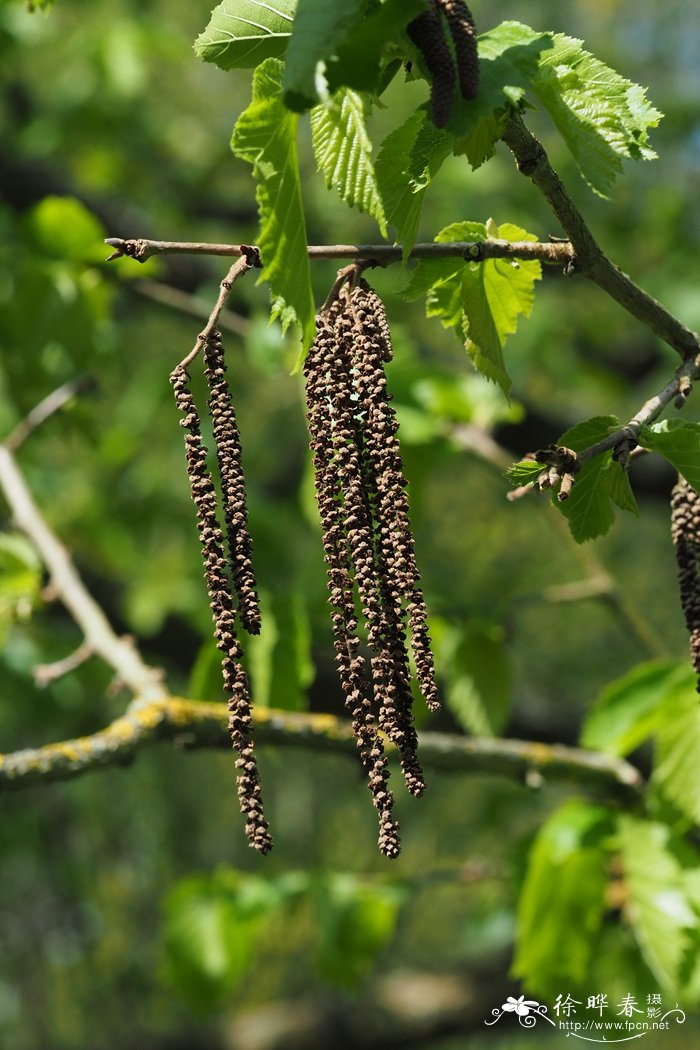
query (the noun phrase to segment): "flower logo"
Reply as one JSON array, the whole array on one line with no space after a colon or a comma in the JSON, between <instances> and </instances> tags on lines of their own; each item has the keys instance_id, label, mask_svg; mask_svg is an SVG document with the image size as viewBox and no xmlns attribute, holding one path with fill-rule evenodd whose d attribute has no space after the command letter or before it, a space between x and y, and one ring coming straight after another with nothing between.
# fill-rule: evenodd
<instances>
[{"instance_id":1,"label":"flower logo","mask_svg":"<svg viewBox=\"0 0 700 1050\"><path fill-rule=\"evenodd\" d=\"M509 995L506 1002L500 1008L505 1012L515 1012L519 1017L528 1015L532 1009L536 1009L540 1006L539 1002L532 1000L526 1000L523 994L516 999Z\"/></svg>"}]
</instances>

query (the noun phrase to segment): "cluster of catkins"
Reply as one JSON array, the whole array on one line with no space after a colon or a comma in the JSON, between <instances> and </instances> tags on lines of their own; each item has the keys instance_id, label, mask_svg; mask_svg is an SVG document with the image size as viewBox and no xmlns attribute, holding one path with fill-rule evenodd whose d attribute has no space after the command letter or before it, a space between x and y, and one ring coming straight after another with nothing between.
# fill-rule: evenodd
<instances>
[{"instance_id":1,"label":"cluster of catkins","mask_svg":"<svg viewBox=\"0 0 700 1050\"><path fill-rule=\"evenodd\" d=\"M407 638L409 632L417 680L428 707L434 711L438 701L425 607L416 565L405 481L397 434L398 424L388 394L384 365L392 356L389 329L381 300L356 270L335 291L317 319L317 335L304 365L309 432L328 579L337 668L379 821L379 848L387 857L397 857L400 847L382 733L397 747L408 792L417 796L425 789L412 713L411 676ZM365 625L363 642L360 635L358 605Z\"/></svg>"},{"instance_id":2,"label":"cluster of catkins","mask_svg":"<svg viewBox=\"0 0 700 1050\"><path fill-rule=\"evenodd\" d=\"M687 627L690 637L690 648L693 667L700 677L700 496L684 478L680 477L672 492L671 501L671 519L672 537L676 555L681 601Z\"/></svg>"},{"instance_id":3,"label":"cluster of catkins","mask_svg":"<svg viewBox=\"0 0 700 1050\"><path fill-rule=\"evenodd\" d=\"M209 389L208 404L216 447L224 525L220 524L216 488L208 465L207 450L202 439L198 412L189 386L190 378L184 365L177 366L170 378L185 434L186 459L204 563L204 570L217 645L222 655L222 669L229 710L229 732L236 754L238 801L246 820L246 834L250 845L266 854L273 844L263 812L260 781L253 746L249 679L241 663L242 649L236 630L236 616L246 631L256 634L260 629L260 616L256 584L252 566L239 432L228 386L221 335L215 330L204 339L205 373Z\"/></svg>"},{"instance_id":4,"label":"cluster of catkins","mask_svg":"<svg viewBox=\"0 0 700 1050\"><path fill-rule=\"evenodd\" d=\"M463 0L427 0L428 8L407 25L408 36L421 53L431 84L431 120L436 127L444 128L447 124L452 110L457 82L462 96L465 100L472 100L477 96L479 81L479 66L475 24L471 12Z\"/></svg>"}]
</instances>

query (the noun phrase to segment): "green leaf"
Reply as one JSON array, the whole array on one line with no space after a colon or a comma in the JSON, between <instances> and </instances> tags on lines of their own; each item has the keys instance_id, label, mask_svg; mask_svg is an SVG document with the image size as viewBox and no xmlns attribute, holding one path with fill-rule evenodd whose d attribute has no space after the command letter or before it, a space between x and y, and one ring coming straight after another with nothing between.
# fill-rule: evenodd
<instances>
[{"instance_id":1,"label":"green leaf","mask_svg":"<svg viewBox=\"0 0 700 1050\"><path fill-rule=\"evenodd\" d=\"M630 483L628 471L618 462L612 459L603 471L602 479L610 499L621 509L639 516L639 508Z\"/></svg>"},{"instance_id":2,"label":"green leaf","mask_svg":"<svg viewBox=\"0 0 700 1050\"><path fill-rule=\"evenodd\" d=\"M606 841L612 827L611 813L603 807L571 799L550 816L537 835L531 849L526 875L518 907L518 929L513 974L523 980L529 992L543 997L558 994L564 987L579 988L588 975L605 909L606 859Z\"/></svg>"},{"instance_id":3,"label":"green leaf","mask_svg":"<svg viewBox=\"0 0 700 1050\"><path fill-rule=\"evenodd\" d=\"M663 115L647 101L643 88L627 80L582 48L579 40L556 34L553 47L542 55L538 74L533 80L533 89L545 106L572 153L584 178L599 195L606 196L622 167L623 158L651 159L656 156L648 145L648 128L657 126Z\"/></svg>"},{"instance_id":4,"label":"green leaf","mask_svg":"<svg viewBox=\"0 0 700 1050\"><path fill-rule=\"evenodd\" d=\"M250 105L241 115L234 129L231 146L235 154L253 165L254 176L257 180L257 198L260 217L259 246L263 263L261 279L268 281L273 299L272 317L279 317L284 330L294 322L301 326L304 347L309 347L315 335L314 304L310 273L296 140L297 116L286 109L282 101L282 62L273 58L265 61L255 72L253 79L253 97Z\"/></svg>"},{"instance_id":5,"label":"green leaf","mask_svg":"<svg viewBox=\"0 0 700 1050\"><path fill-rule=\"evenodd\" d=\"M423 202L424 191L415 192L413 184L401 161L397 163L397 158L407 158L419 132L425 121L424 113L416 112L401 126L389 134L382 144L376 160L375 172L386 221L395 231L395 242L403 245L403 256L405 261L415 244Z\"/></svg>"},{"instance_id":6,"label":"green leaf","mask_svg":"<svg viewBox=\"0 0 700 1050\"><path fill-rule=\"evenodd\" d=\"M338 45L334 54L327 57L326 72L328 87L331 93L343 85L361 91L374 91L381 74L381 59L386 49L392 47L410 20L424 9L424 0L384 0L383 4L360 19L356 19L342 42Z\"/></svg>"},{"instance_id":7,"label":"green leaf","mask_svg":"<svg viewBox=\"0 0 700 1050\"><path fill-rule=\"evenodd\" d=\"M507 336L515 332L519 315L530 315L534 300L534 282L542 276L540 262L517 262L490 258L482 262L464 262L459 259L421 260L403 293L409 300L427 292L427 315L438 317L444 327L455 327L465 339L466 348L478 370L488 378L498 383L507 395L511 386L506 370L502 350ZM534 235L512 224L505 224L498 228L491 219L487 224L468 222L455 223L445 228L436 236L435 241L441 243L456 241L482 241L490 237L508 240L535 240Z\"/></svg>"},{"instance_id":8,"label":"green leaf","mask_svg":"<svg viewBox=\"0 0 700 1050\"><path fill-rule=\"evenodd\" d=\"M692 673L686 664L661 660L641 663L623 676L605 686L596 699L584 722L581 739L583 747L618 756L627 755L651 736L657 729L663 717L666 697L681 683L692 681Z\"/></svg>"},{"instance_id":9,"label":"green leaf","mask_svg":"<svg viewBox=\"0 0 700 1050\"><path fill-rule=\"evenodd\" d=\"M697 677L688 666L684 674L680 673L663 696L656 733L655 761L652 780L660 789L663 796L671 801L697 824L700 820L700 699L697 690Z\"/></svg>"},{"instance_id":10,"label":"green leaf","mask_svg":"<svg viewBox=\"0 0 700 1050\"><path fill-rule=\"evenodd\" d=\"M458 92L448 128L456 139L454 150L456 155L466 154L471 167L477 168L492 156L510 110L521 103L537 71L542 52L551 47L552 37L548 34L539 33L518 22L506 21L479 37L478 46L480 69L479 94L475 100L465 101Z\"/></svg>"},{"instance_id":11,"label":"green leaf","mask_svg":"<svg viewBox=\"0 0 700 1050\"><path fill-rule=\"evenodd\" d=\"M335 190L344 201L371 215L376 221L383 235L387 234L385 214L372 160L372 146L366 127L368 104L366 98L351 89L341 89L328 104L315 107L311 113L312 138L317 167L324 175L327 187Z\"/></svg>"},{"instance_id":12,"label":"green leaf","mask_svg":"<svg viewBox=\"0 0 700 1050\"><path fill-rule=\"evenodd\" d=\"M314 887L313 898L316 922L315 962L320 974L333 983L350 989L355 988L374 963L377 956L393 937L400 909L405 897L405 889L396 885L366 880L347 874L327 874L319 878Z\"/></svg>"},{"instance_id":13,"label":"green leaf","mask_svg":"<svg viewBox=\"0 0 700 1050\"><path fill-rule=\"evenodd\" d=\"M530 459L517 462L508 468L505 473L505 476L509 482L515 486L519 486L536 483L537 479L543 471L547 469L545 465L538 463L533 460Z\"/></svg>"},{"instance_id":14,"label":"green leaf","mask_svg":"<svg viewBox=\"0 0 700 1050\"><path fill-rule=\"evenodd\" d=\"M679 473L683 475L696 491L700 491L700 423L696 423L679 420L664 420L649 426L643 426L638 437L638 443L643 447L659 453L669 460Z\"/></svg>"},{"instance_id":15,"label":"green leaf","mask_svg":"<svg viewBox=\"0 0 700 1050\"><path fill-rule=\"evenodd\" d=\"M486 624L472 620L457 628L452 628L447 631L441 645L440 663L446 670L446 704L462 728L479 736L494 736L503 731L510 714L513 691L513 677L509 651L505 644L503 629L500 625Z\"/></svg>"},{"instance_id":16,"label":"green leaf","mask_svg":"<svg viewBox=\"0 0 700 1050\"><path fill-rule=\"evenodd\" d=\"M662 987L675 993L679 984L680 971L686 954L693 944L693 934L697 934L698 918L689 899L684 870L672 847L671 832L668 826L624 815L619 818L616 840L620 852L628 899L626 913L647 964Z\"/></svg>"},{"instance_id":17,"label":"green leaf","mask_svg":"<svg viewBox=\"0 0 700 1050\"><path fill-rule=\"evenodd\" d=\"M553 500L568 522L574 538L579 544L606 533L614 522L614 510L605 480L605 472L611 461L611 453L607 452L588 459L576 475L575 483L567 500L559 502L554 495ZM580 451L607 436L610 431L619 428L619 422L614 416L594 417L575 426L560 437L556 443Z\"/></svg>"},{"instance_id":18,"label":"green leaf","mask_svg":"<svg viewBox=\"0 0 700 1050\"><path fill-rule=\"evenodd\" d=\"M326 62L352 26L361 22L364 16L365 0L344 0L343 4L329 3L325 0L297 0L297 8L292 35L285 59L285 104L291 109L301 112L328 96L328 90L325 76Z\"/></svg>"},{"instance_id":19,"label":"green leaf","mask_svg":"<svg viewBox=\"0 0 700 1050\"><path fill-rule=\"evenodd\" d=\"M212 10L209 23L194 43L195 53L205 61L214 63L222 69L241 68L253 68L269 58L279 58L284 54L290 39L297 0L225 0Z\"/></svg>"}]
</instances>

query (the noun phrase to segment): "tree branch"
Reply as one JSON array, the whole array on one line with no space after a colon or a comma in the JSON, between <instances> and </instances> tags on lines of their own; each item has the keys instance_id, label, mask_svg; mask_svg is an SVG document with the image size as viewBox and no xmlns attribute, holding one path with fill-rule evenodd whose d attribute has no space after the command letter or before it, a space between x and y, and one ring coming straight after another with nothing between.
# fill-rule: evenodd
<instances>
[{"instance_id":1,"label":"tree branch","mask_svg":"<svg viewBox=\"0 0 700 1050\"><path fill-rule=\"evenodd\" d=\"M519 114L513 114L507 122L502 137L514 156L520 171L530 178L543 195L562 226L574 251L574 268L599 286L628 311L678 352L684 359L697 355L700 348L697 334L691 331L609 260L597 243L586 222L550 162L543 146L525 125Z\"/></svg>"},{"instance_id":2,"label":"tree branch","mask_svg":"<svg viewBox=\"0 0 700 1050\"><path fill-rule=\"evenodd\" d=\"M524 260L538 259L546 263L570 264L574 257L574 250L568 241L538 242L514 242L498 239L489 239L479 242L424 243L415 245L408 257L417 259L424 258L457 257L475 261L491 258L508 258ZM227 256L239 256L245 246L213 243L160 241L141 239L108 238L104 242L114 249L107 262L125 255L143 263L153 255L169 253ZM399 245L311 245L307 247L310 259L371 259L382 265L403 261L403 248Z\"/></svg>"},{"instance_id":3,"label":"tree branch","mask_svg":"<svg viewBox=\"0 0 700 1050\"><path fill-rule=\"evenodd\" d=\"M146 702L165 695L160 672L146 665L131 640L116 635L100 607L86 589L65 548L47 524L32 496L10 449L0 443L0 489L4 494L17 527L27 535L34 544L49 572L51 585L82 630L86 645L116 671L120 681Z\"/></svg>"},{"instance_id":4,"label":"tree branch","mask_svg":"<svg viewBox=\"0 0 700 1050\"><path fill-rule=\"evenodd\" d=\"M75 777L91 770L129 763L140 749L165 739L184 747L231 747L227 729L228 710L225 704L169 697L131 705L127 712L104 729L92 735L0 756L0 791L24 787L31 784ZM631 802L639 798L643 783L640 773L628 762L597 753L559 745L494 738L475 738L439 733L419 734L419 750L424 766L443 771L497 775L524 781L533 787L547 781L569 783L602 795L610 800ZM261 744L304 747L311 750L337 752L356 759L356 747L351 725L331 715L260 709L255 712L256 740ZM395 750L387 741L387 751Z\"/></svg>"}]
</instances>

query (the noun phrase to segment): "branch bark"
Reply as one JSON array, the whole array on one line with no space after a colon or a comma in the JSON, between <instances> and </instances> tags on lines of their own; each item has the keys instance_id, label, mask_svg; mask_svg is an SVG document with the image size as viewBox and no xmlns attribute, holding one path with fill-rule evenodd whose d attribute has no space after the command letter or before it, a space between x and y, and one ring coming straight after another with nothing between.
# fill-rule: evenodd
<instances>
[{"instance_id":1,"label":"branch bark","mask_svg":"<svg viewBox=\"0 0 700 1050\"><path fill-rule=\"evenodd\" d=\"M572 246L568 241L538 242L514 242L498 239L488 239L480 242L423 243L415 245L408 257L418 259L425 258L458 257L475 262L490 258L508 258L524 260L538 259L542 262L567 265L575 258ZM104 242L114 249L107 262L125 255L143 263L154 254L199 254L219 256L240 256L246 246L214 243L163 241L136 239L107 238ZM340 245L308 245L310 259L371 259L381 265L403 261L403 248L399 245L376 244Z\"/></svg>"},{"instance_id":2,"label":"branch bark","mask_svg":"<svg viewBox=\"0 0 700 1050\"><path fill-rule=\"evenodd\" d=\"M228 713L226 704L168 697L132 704L124 715L93 735L0 755L0 791L79 776L89 771L129 763L141 749L164 739L183 747L231 748L227 728ZM478 738L427 732L419 735L419 750L424 766L447 772L496 775L519 780L535 788L548 781L572 784L612 801L629 803L639 799L644 782L637 769L627 762L598 753L554 744L494 738ZM357 761L356 746L350 723L329 714L302 713L260 708L255 714L255 738L261 745L292 746L341 753ZM386 741L387 752L396 750Z\"/></svg>"},{"instance_id":3,"label":"branch bark","mask_svg":"<svg viewBox=\"0 0 700 1050\"><path fill-rule=\"evenodd\" d=\"M684 359L698 355L700 345L697 334L687 328L660 303L637 285L634 281L607 258L557 173L551 165L544 147L526 126L519 114L513 114L506 124L502 138L513 154L519 170L530 179L543 195L564 230L574 251L574 268L604 290L630 313L676 350Z\"/></svg>"}]
</instances>

